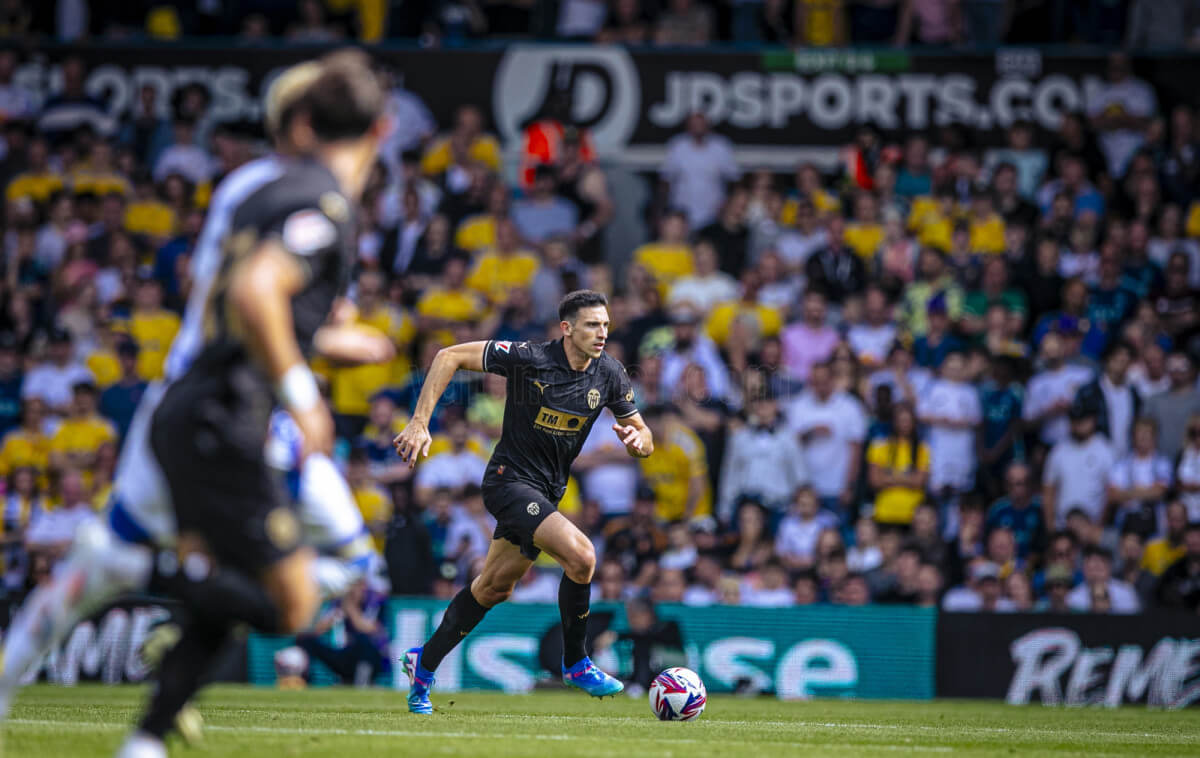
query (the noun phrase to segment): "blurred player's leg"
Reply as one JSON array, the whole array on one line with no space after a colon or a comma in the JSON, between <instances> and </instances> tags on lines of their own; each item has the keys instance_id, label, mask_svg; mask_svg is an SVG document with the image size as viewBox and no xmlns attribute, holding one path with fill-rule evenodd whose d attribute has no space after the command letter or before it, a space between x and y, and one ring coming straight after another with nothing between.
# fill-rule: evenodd
<instances>
[{"instance_id":1,"label":"blurred player's leg","mask_svg":"<svg viewBox=\"0 0 1200 758\"><path fill-rule=\"evenodd\" d=\"M321 554L313 563L315 581L322 599L339 597L370 568L377 555L349 488L335 464L324 454L313 454L304 460L300 472L297 497L299 518L308 544Z\"/></svg>"},{"instance_id":2,"label":"blurred player's leg","mask_svg":"<svg viewBox=\"0 0 1200 758\"><path fill-rule=\"evenodd\" d=\"M87 523L79 528L69 553L55 569L51 579L31 593L11 624L4 641L3 658L0 662L0 719L6 718L15 692L29 671L48 651L61 642L79 620L94 612L124 593L145 585L151 571L152 553L148 548L123 542L106 526L100 523Z\"/></svg>"},{"instance_id":3,"label":"blurred player's leg","mask_svg":"<svg viewBox=\"0 0 1200 758\"><path fill-rule=\"evenodd\" d=\"M229 625L223 618L214 624L198 615L184 627L179 643L169 651L163 660L147 713L139 723L138 729L126 741L117 754L117 758L155 758L166 755L164 738L174 726L179 713L199 688L200 680L215 660L229 635Z\"/></svg>"},{"instance_id":4,"label":"blurred player's leg","mask_svg":"<svg viewBox=\"0 0 1200 758\"><path fill-rule=\"evenodd\" d=\"M563 680L569 686L576 687L595 697L614 695L623 689L622 682L598 669L588 658L585 647L588 619L590 612L590 586L595 566L595 553L591 541L573 524L558 512L554 512L540 524L534 534L534 544L553 557L563 568L564 574L560 584L559 603L563 632L564 657L562 663Z\"/></svg>"},{"instance_id":5,"label":"blurred player's leg","mask_svg":"<svg viewBox=\"0 0 1200 758\"><path fill-rule=\"evenodd\" d=\"M492 542L481 573L470 586L459 592L448 607L438 628L424 646L411 649L405 654L404 667L410 678L409 712L423 714L433 713L428 691L435 681L434 672L444 658L482 619L489 609L509 598L513 589L532 564L531 560L523 555L518 546L506 540L498 539Z\"/></svg>"}]
</instances>

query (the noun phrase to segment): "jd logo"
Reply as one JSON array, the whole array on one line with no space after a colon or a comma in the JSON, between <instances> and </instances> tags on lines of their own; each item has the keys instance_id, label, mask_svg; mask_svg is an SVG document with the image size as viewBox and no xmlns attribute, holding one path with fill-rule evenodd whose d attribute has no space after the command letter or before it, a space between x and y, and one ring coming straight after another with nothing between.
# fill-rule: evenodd
<instances>
[{"instance_id":1,"label":"jd logo","mask_svg":"<svg viewBox=\"0 0 1200 758\"><path fill-rule=\"evenodd\" d=\"M493 84L493 96L496 123L505 141L519 139L524 125L547 115L556 101L567 100L574 122L590 129L598 151L616 150L626 145L637 123L641 100L640 83L632 59L625 49L613 47L543 47L513 46L507 51L498 68Z\"/></svg>"}]
</instances>

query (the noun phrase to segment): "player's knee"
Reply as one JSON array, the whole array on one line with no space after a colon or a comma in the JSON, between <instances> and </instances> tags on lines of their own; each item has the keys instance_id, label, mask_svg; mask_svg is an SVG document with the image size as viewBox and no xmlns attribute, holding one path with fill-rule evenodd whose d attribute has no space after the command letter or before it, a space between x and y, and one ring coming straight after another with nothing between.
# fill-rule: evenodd
<instances>
[{"instance_id":1,"label":"player's knee","mask_svg":"<svg viewBox=\"0 0 1200 758\"><path fill-rule=\"evenodd\" d=\"M508 600L513 593L514 585L481 576L472 586L472 593L480 604L486 608L493 607Z\"/></svg>"},{"instance_id":2,"label":"player's knee","mask_svg":"<svg viewBox=\"0 0 1200 758\"><path fill-rule=\"evenodd\" d=\"M564 570L568 577L573 581L580 584L590 583L595 569L596 560L594 547L589 540L580 539L574 547L570 556L568 556Z\"/></svg>"}]
</instances>

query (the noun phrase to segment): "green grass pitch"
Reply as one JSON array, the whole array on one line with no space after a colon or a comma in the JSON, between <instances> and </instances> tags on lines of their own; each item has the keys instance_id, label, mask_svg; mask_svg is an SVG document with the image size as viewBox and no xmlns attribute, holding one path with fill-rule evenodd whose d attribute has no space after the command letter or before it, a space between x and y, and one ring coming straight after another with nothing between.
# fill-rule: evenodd
<instances>
[{"instance_id":1,"label":"green grass pitch","mask_svg":"<svg viewBox=\"0 0 1200 758\"><path fill-rule=\"evenodd\" d=\"M703 717L693 723L660 723L651 715L645 697L592 700L580 693L552 690L524 696L469 692L437 695L432 718L409 715L401 692L328 688L289 692L240 686L208 688L199 703L205 718L205 743L193 749L173 742L172 756L270 758L305 756L380 758L384 756L581 757L687 756L772 758L776 756L973 755L1200 756L1200 709L1166 712L1131 706L1117 710L1014 707L992 702L938 701L920 703L829 700L790 703L766 698L711 697ZM5 757L111 756L147 695L144 687L67 687L35 686L23 692L3 733Z\"/></svg>"}]
</instances>

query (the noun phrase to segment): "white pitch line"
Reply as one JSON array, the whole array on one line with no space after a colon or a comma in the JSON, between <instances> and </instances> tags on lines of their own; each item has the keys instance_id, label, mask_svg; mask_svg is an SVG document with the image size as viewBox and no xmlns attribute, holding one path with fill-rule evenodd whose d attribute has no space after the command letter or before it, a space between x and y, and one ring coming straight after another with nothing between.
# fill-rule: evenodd
<instances>
[{"instance_id":1,"label":"white pitch line","mask_svg":"<svg viewBox=\"0 0 1200 758\"><path fill-rule=\"evenodd\" d=\"M1145 732L1121 732L1030 727L1025 728L973 726L947 726L871 723L795 721L764 721L708 719L705 724L737 726L821 728L909 731L913 730L942 733L954 733L998 734L1061 737L1083 737L1092 736L1110 738L1165 740L1187 744L1200 743L1200 735L1168 735ZM528 719L549 720L593 720L598 717L558 714L488 714L488 718L524 720ZM604 717L606 721L639 722L643 720L629 717Z\"/></svg>"},{"instance_id":2,"label":"white pitch line","mask_svg":"<svg viewBox=\"0 0 1200 758\"><path fill-rule=\"evenodd\" d=\"M593 735L537 734L513 733L505 734L474 732L443 732L400 730L274 727L249 725L240 727L204 724L203 731L238 733L250 732L281 735L395 737L483 739L506 738L561 741L592 739ZM833 750L859 750L867 746L871 751L938 753L951 753L953 748L942 745L871 745L857 744L833 745L817 742L789 742L788 747L803 747ZM103 722L85 722L30 719L10 719L5 724L20 727L50 727L61 729L124 731L130 729L129 725ZM668 739L672 744L685 743L700 743L700 739L682 738L671 735Z\"/></svg>"}]
</instances>

